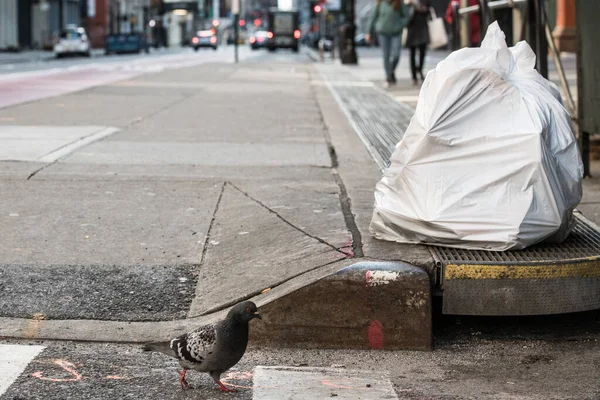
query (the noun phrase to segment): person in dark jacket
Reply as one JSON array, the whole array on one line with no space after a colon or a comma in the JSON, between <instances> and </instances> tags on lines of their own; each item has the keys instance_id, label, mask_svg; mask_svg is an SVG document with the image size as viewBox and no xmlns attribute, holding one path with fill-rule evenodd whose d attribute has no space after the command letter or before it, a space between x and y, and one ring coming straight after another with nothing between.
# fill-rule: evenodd
<instances>
[{"instance_id":1,"label":"person in dark jacket","mask_svg":"<svg viewBox=\"0 0 600 400\"><path fill-rule=\"evenodd\" d=\"M401 37L402 32L407 22L407 7L403 4L401 0L377 0L377 3L373 10L369 32L373 31L377 32L383 51L383 58L387 84L396 84L395 70L399 62L402 44ZM368 41L370 41L370 36L368 36Z\"/></svg>"},{"instance_id":2,"label":"person in dark jacket","mask_svg":"<svg viewBox=\"0 0 600 400\"><path fill-rule=\"evenodd\" d=\"M428 18L429 16L429 0L410 0L409 4L411 17L407 26L406 47L410 48L410 64L413 82L415 85L418 83L417 72L422 82L424 80L423 71L423 65L426 53L426 49L429 42ZM419 65L416 64L416 58L417 48L419 51Z\"/></svg>"}]
</instances>

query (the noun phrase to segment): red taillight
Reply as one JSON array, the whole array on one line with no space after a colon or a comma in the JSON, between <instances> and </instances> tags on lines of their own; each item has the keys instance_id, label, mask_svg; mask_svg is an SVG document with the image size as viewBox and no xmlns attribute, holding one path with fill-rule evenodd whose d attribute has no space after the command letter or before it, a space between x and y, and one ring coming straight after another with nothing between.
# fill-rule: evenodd
<instances>
[{"instance_id":1,"label":"red taillight","mask_svg":"<svg viewBox=\"0 0 600 400\"><path fill-rule=\"evenodd\" d=\"M294 33L294 37L295 39L299 39L301 35L301 34L300 30L295 30Z\"/></svg>"},{"instance_id":2,"label":"red taillight","mask_svg":"<svg viewBox=\"0 0 600 400\"><path fill-rule=\"evenodd\" d=\"M267 32L267 38L271 39L272 37L273 39L273 32Z\"/></svg>"},{"instance_id":3,"label":"red taillight","mask_svg":"<svg viewBox=\"0 0 600 400\"><path fill-rule=\"evenodd\" d=\"M213 36L213 37L210 38L210 43L214 44L215 43L217 42L217 38Z\"/></svg>"},{"instance_id":4,"label":"red taillight","mask_svg":"<svg viewBox=\"0 0 600 400\"><path fill-rule=\"evenodd\" d=\"M197 44L199 41L200 40L196 37L195 36L192 40L193 45L194 44Z\"/></svg>"},{"instance_id":5,"label":"red taillight","mask_svg":"<svg viewBox=\"0 0 600 400\"><path fill-rule=\"evenodd\" d=\"M249 41L252 45L253 42L254 44L256 40L254 37L251 37L250 36Z\"/></svg>"}]
</instances>

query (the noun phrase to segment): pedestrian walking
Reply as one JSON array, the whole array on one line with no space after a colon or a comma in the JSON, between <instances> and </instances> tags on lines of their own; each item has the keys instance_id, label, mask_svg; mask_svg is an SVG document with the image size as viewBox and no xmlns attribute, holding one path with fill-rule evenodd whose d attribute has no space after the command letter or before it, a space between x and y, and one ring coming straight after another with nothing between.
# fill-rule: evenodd
<instances>
[{"instance_id":1,"label":"pedestrian walking","mask_svg":"<svg viewBox=\"0 0 600 400\"><path fill-rule=\"evenodd\" d=\"M405 4L400 0L377 0L377 4L373 12L369 32L376 31L383 51L383 61L386 77L386 83L391 84L396 84L395 70L400 60L400 55L402 46L402 42L401 38L402 32L408 21L408 10ZM370 35L367 35L367 41L370 41Z\"/></svg>"},{"instance_id":2,"label":"pedestrian walking","mask_svg":"<svg viewBox=\"0 0 600 400\"><path fill-rule=\"evenodd\" d=\"M424 80L423 71L423 67L427 46L430 40L428 27L429 9L430 4L428 0L409 0L410 14L410 18L407 27L406 45L410 50L410 66L414 86L418 84L417 72L422 82ZM416 63L417 49L419 52L419 64Z\"/></svg>"}]
</instances>

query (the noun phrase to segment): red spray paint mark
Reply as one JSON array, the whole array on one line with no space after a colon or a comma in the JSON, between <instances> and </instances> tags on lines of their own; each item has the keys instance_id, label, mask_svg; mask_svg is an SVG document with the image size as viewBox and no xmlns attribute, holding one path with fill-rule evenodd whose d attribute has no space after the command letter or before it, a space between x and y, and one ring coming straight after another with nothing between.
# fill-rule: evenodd
<instances>
[{"instance_id":1,"label":"red spray paint mark","mask_svg":"<svg viewBox=\"0 0 600 400\"><path fill-rule=\"evenodd\" d=\"M43 372L39 371L32 374L35 377L44 380L55 382L63 382L78 381L82 379L82 375L81 375L74 369L75 365L69 361L58 359L53 362L69 373L74 377L70 378L50 378L43 376Z\"/></svg>"},{"instance_id":2,"label":"red spray paint mark","mask_svg":"<svg viewBox=\"0 0 600 400\"><path fill-rule=\"evenodd\" d=\"M372 349L383 349L384 345L384 338L383 327L381 323L377 320L372 320L368 330L368 336L370 345Z\"/></svg>"},{"instance_id":3,"label":"red spray paint mark","mask_svg":"<svg viewBox=\"0 0 600 400\"><path fill-rule=\"evenodd\" d=\"M350 241L340 248L339 247L339 251L343 252L348 258L354 258L355 255L353 251L353 241L351 238Z\"/></svg>"}]
</instances>

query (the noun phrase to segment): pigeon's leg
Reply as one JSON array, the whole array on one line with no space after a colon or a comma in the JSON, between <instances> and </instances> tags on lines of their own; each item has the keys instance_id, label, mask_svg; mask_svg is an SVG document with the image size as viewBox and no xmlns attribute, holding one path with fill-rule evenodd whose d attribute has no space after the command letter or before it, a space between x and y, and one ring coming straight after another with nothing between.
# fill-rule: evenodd
<instances>
[{"instance_id":1,"label":"pigeon's leg","mask_svg":"<svg viewBox=\"0 0 600 400\"><path fill-rule=\"evenodd\" d=\"M184 369L180 372L179 371L180 378L179 380L182 390L185 390L186 388L193 389L187 382L185 378L185 376L187 371L188 370Z\"/></svg>"},{"instance_id":2,"label":"pigeon's leg","mask_svg":"<svg viewBox=\"0 0 600 400\"><path fill-rule=\"evenodd\" d=\"M229 388L224 385L220 380L220 373L214 371L210 373L210 375L213 379L219 386L219 390L223 392L237 392L235 389Z\"/></svg>"}]
</instances>

